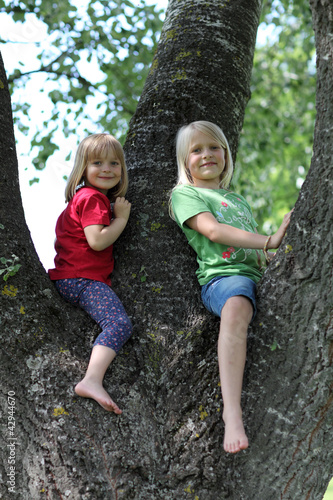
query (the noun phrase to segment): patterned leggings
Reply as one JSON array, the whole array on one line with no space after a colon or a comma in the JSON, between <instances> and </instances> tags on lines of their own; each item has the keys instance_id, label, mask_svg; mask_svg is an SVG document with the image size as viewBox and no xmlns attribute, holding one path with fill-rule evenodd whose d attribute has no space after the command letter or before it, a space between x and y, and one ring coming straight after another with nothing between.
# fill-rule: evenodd
<instances>
[{"instance_id":1,"label":"patterned leggings","mask_svg":"<svg viewBox=\"0 0 333 500\"><path fill-rule=\"evenodd\" d=\"M112 349L117 353L129 338L132 333L132 325L121 302L113 290L106 284L102 282L81 278L75 279L64 279L55 281L55 286L62 297L67 301L74 305L78 305L88 313L99 325L102 329L94 344L106 346Z\"/></svg>"}]
</instances>

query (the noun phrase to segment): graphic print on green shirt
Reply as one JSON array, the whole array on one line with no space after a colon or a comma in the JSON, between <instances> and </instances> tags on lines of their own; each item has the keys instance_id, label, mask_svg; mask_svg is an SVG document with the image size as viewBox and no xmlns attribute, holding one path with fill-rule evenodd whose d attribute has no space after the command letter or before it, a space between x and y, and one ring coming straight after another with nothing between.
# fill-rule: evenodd
<instances>
[{"instance_id":1,"label":"graphic print on green shirt","mask_svg":"<svg viewBox=\"0 0 333 500\"><path fill-rule=\"evenodd\" d=\"M215 190L195 187L188 185L179 185L174 190L171 197L173 213L176 221L185 234L190 245L196 253L198 265L197 275L200 285L204 285L217 276L224 276L241 275L249 278L257 283L260 279L265 268L265 258L262 250L246 249L215 243L196 231L188 227L184 222L188 219L203 212L211 212L218 222L251 232L255 234L257 225L253 217L250 206L242 196L224 189Z\"/></svg>"}]
</instances>

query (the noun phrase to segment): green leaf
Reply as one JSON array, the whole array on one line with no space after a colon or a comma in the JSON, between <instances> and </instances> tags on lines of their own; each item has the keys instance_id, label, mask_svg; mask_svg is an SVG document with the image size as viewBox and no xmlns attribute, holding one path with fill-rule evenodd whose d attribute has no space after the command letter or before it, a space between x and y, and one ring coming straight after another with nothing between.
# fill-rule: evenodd
<instances>
[{"instance_id":1,"label":"green leaf","mask_svg":"<svg viewBox=\"0 0 333 500\"><path fill-rule=\"evenodd\" d=\"M272 352L273 351L277 349L275 348L280 348L280 347L276 340L274 340L274 341L270 348Z\"/></svg>"},{"instance_id":2,"label":"green leaf","mask_svg":"<svg viewBox=\"0 0 333 500\"><path fill-rule=\"evenodd\" d=\"M34 184L35 183L39 183L40 179L35 177L33 179L29 180L29 184L30 186Z\"/></svg>"}]
</instances>

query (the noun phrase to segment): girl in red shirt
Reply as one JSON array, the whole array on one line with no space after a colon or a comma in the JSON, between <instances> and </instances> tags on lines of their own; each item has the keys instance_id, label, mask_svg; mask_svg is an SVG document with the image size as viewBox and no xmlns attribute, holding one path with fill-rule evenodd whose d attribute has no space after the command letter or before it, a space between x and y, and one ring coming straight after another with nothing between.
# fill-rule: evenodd
<instances>
[{"instance_id":1,"label":"girl in red shirt","mask_svg":"<svg viewBox=\"0 0 333 500\"><path fill-rule=\"evenodd\" d=\"M60 295L69 302L82 308L101 326L102 330L94 344L85 377L75 386L76 395L94 399L106 410L121 414L122 412L103 387L103 381L106 370L124 344L132 334L132 326L121 302L111 287L111 274L114 266L113 245L125 228L130 214L131 204L124 198L128 185L128 180L123 150L120 144L113 136L104 133L89 136L80 143L75 159L74 166L67 183L65 194L68 205L59 217L56 225L55 260L55 268L48 271ZM114 202L112 211L110 202Z\"/></svg>"}]
</instances>

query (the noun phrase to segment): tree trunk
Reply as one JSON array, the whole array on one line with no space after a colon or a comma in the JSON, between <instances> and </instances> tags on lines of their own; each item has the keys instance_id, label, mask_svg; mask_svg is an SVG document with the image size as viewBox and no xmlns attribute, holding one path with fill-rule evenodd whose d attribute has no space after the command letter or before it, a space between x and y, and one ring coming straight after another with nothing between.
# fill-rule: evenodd
<instances>
[{"instance_id":1,"label":"tree trunk","mask_svg":"<svg viewBox=\"0 0 333 500\"><path fill-rule=\"evenodd\" d=\"M115 249L117 260L113 283L135 325L134 334L107 373L105 385L124 412L120 417L106 412L93 401L76 398L72 389L85 370L96 328L85 314L67 305L59 298L37 258L25 223L19 192L9 96L2 66L0 72L0 158L2 167L0 256L11 260L16 254L22 267L1 286L1 379L4 385L1 400L2 498L10 498L9 491L24 499L50 498L131 500L320 499L326 489L333 460L329 439L332 419L332 248L330 236L332 224L332 142L333 92L331 23L333 8L328 1L312 1L318 53L317 117L313 163L298 200L287 236L259 288L258 315L250 334L243 398L244 415L250 442L249 449L232 457L223 451L223 429L216 349L219 321L204 310L195 276L195 256L168 215L169 192L176 179L174 139L178 127L195 119L209 119L224 128L235 156L249 90L251 68L261 1L247 0L196 2L171 0L160 42L125 147L130 176L130 200L134 203L130 223Z\"/></svg>"}]
</instances>

